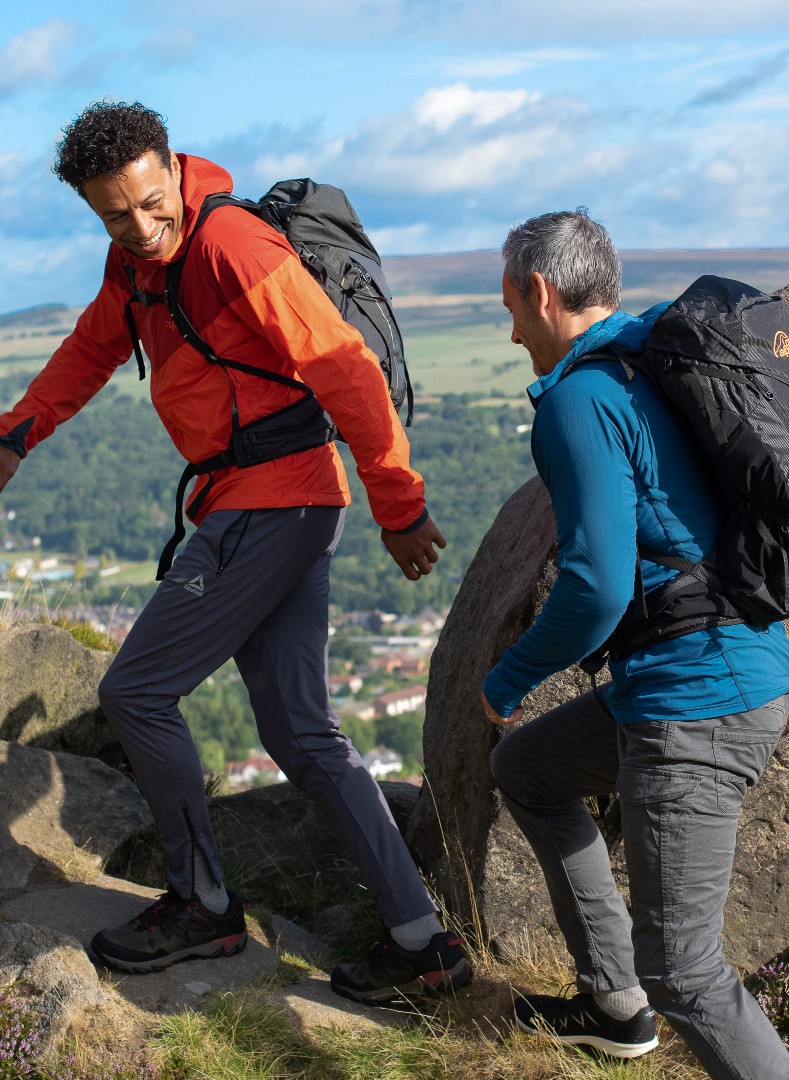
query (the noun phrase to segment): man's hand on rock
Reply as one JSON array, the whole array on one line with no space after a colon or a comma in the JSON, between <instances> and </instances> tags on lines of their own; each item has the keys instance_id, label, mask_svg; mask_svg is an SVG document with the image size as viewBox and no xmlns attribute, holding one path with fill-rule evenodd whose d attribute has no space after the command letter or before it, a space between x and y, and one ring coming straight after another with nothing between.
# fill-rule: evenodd
<instances>
[{"instance_id":1,"label":"man's hand on rock","mask_svg":"<svg viewBox=\"0 0 789 1080\"><path fill-rule=\"evenodd\" d=\"M516 723L524 718L524 709L520 706L514 709L512 713L507 717L503 717L496 712L483 692L482 697L482 704L487 720L492 723L502 725L508 725Z\"/></svg>"}]
</instances>

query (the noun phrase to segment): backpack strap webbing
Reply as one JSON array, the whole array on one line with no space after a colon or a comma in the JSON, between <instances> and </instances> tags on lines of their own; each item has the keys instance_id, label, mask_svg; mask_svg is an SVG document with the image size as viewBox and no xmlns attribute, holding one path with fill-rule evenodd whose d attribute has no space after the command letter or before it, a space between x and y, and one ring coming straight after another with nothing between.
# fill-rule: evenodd
<instances>
[{"instance_id":1,"label":"backpack strap webbing","mask_svg":"<svg viewBox=\"0 0 789 1080\"><path fill-rule=\"evenodd\" d=\"M140 381L145 380L145 368L140 339L132 309L132 303L140 303L144 306L149 306L153 304L166 302L165 294L154 294L138 289L136 283L136 273L134 267L124 262L124 270L129 281L131 293L124 306L124 312L131 339L133 350L138 368Z\"/></svg>"}]
</instances>

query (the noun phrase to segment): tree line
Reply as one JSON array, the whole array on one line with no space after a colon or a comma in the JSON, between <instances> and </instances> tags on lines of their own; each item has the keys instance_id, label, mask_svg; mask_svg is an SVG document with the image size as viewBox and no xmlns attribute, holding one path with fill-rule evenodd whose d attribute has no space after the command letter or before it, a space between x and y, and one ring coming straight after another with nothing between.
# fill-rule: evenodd
<instances>
[{"instance_id":1,"label":"tree line","mask_svg":"<svg viewBox=\"0 0 789 1080\"><path fill-rule=\"evenodd\" d=\"M245 761L251 749L259 745L259 737L246 690L234 664L229 663L180 702L181 707L195 742L204 771L220 776L224 775L226 763L233 761ZM401 756L406 776L416 774L422 766L422 732L425 715L421 712L412 712L395 716L382 716L372 720L362 720L354 716L344 716L340 724L362 756L378 746L384 746Z\"/></svg>"},{"instance_id":2,"label":"tree line","mask_svg":"<svg viewBox=\"0 0 789 1080\"><path fill-rule=\"evenodd\" d=\"M411 615L426 605L437 607L450 604L464 573L503 501L534 473L527 434L522 429L532 419L529 404L477 405L469 396L449 395L418 404L413 427L409 429L413 465L425 476L429 511L449 542L435 571L416 585L404 579L384 549L347 447L342 446L354 502L347 515L344 534L332 568L332 602L342 610L382 609ZM76 417L30 453L11 485L3 493L0 509L16 511L12 525L7 526L22 543L40 536L42 548L84 559L90 555L135 561L155 559L172 530L175 489L183 464L149 403L117 391L110 385ZM112 585L107 584L96 599L112 599ZM146 599L127 594L126 603Z\"/></svg>"}]
</instances>

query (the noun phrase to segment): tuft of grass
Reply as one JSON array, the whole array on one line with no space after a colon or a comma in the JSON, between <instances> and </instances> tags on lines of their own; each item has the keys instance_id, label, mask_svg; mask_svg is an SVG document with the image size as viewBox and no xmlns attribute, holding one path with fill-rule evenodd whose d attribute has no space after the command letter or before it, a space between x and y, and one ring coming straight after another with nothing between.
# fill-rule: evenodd
<instances>
[{"instance_id":1,"label":"tuft of grass","mask_svg":"<svg viewBox=\"0 0 789 1080\"><path fill-rule=\"evenodd\" d=\"M49 623L54 626L67 630L77 642L88 648L101 651L117 653L118 645L105 633L98 630L88 623L74 621L63 617L57 617L50 619L39 617L36 621Z\"/></svg>"},{"instance_id":2,"label":"tuft of grass","mask_svg":"<svg viewBox=\"0 0 789 1080\"><path fill-rule=\"evenodd\" d=\"M305 1027L289 1006L274 998L278 988L300 974L301 965L291 962L285 978L280 975L245 990L218 998L205 1014L189 1012L164 1019L155 1046L162 1080L305 1080L497 1080L704 1080L705 1074L691 1060L686 1050L664 1025L660 1027L661 1049L634 1061L620 1061L563 1045L548 1035L525 1036L511 1023L513 986L552 990L562 976L552 961L540 967L524 960L507 964L491 959L480 967L471 986L451 995L422 1002L415 1009L399 1009L401 1024L380 1026L334 1023ZM360 1010L371 1018L382 1015L379 1010Z\"/></svg>"},{"instance_id":3,"label":"tuft of grass","mask_svg":"<svg viewBox=\"0 0 789 1080\"><path fill-rule=\"evenodd\" d=\"M155 1064L149 1063L130 1064L120 1057L108 1051L95 1051L87 1057L83 1055L79 1056L70 1051L56 1070L57 1080L168 1080ZM176 1080L172 1073L170 1080Z\"/></svg>"},{"instance_id":4,"label":"tuft of grass","mask_svg":"<svg viewBox=\"0 0 789 1080\"><path fill-rule=\"evenodd\" d=\"M6 597L0 604L0 632L27 623L35 623L52 625L67 630L81 644L92 649L117 653L119 646L111 637L87 623L67 618L60 613L61 608L68 598L68 589L52 610L42 589L39 596L36 584L28 580L12 598Z\"/></svg>"}]
</instances>

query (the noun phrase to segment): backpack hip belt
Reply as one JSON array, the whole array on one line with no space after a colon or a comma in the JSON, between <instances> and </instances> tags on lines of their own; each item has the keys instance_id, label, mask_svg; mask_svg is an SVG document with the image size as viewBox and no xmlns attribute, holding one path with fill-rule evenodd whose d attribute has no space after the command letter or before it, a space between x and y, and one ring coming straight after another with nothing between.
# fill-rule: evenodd
<instances>
[{"instance_id":1,"label":"backpack hip belt","mask_svg":"<svg viewBox=\"0 0 789 1080\"><path fill-rule=\"evenodd\" d=\"M270 415L239 428L229 448L200 462L187 464L179 480L177 490L173 533L162 551L157 569L156 580L161 581L172 564L177 547L186 535L183 510L187 487L193 478L209 474L209 480L191 505L190 516L197 515L214 482L213 473L220 469L232 467L243 468L254 467L285 456L326 445L330 441L331 427L326 415L313 394Z\"/></svg>"}]
</instances>

